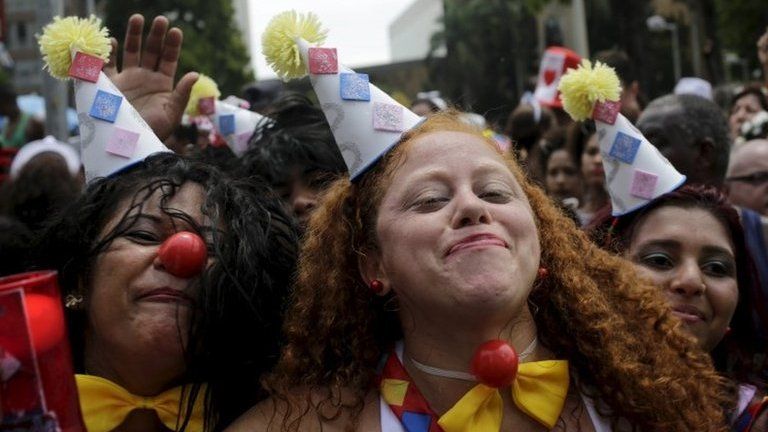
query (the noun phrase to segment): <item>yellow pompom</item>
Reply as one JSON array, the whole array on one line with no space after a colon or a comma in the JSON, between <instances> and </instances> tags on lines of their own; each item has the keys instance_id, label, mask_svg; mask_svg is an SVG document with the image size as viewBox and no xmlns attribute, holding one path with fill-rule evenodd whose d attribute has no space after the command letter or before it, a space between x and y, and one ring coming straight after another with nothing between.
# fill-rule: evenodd
<instances>
[{"instance_id":1,"label":"yellow pompom","mask_svg":"<svg viewBox=\"0 0 768 432\"><path fill-rule=\"evenodd\" d=\"M53 22L43 27L43 34L38 36L38 41L45 65L51 75L61 79L67 79L73 54L78 51L97 57L107 61L111 50L111 45L107 28L101 27L101 20L92 15L88 18L70 17L63 18L55 17Z\"/></svg>"},{"instance_id":2,"label":"yellow pompom","mask_svg":"<svg viewBox=\"0 0 768 432\"><path fill-rule=\"evenodd\" d=\"M327 34L327 30L322 29L319 19L314 13L301 14L294 11L285 11L272 18L262 37L262 50L267 62L279 77L285 80L302 77L307 74L307 67L301 56L296 39L301 38L311 44L320 44L324 41Z\"/></svg>"},{"instance_id":3,"label":"yellow pompom","mask_svg":"<svg viewBox=\"0 0 768 432\"><path fill-rule=\"evenodd\" d=\"M198 79L192 87L188 104L185 110L186 114L192 116L196 116L199 114L198 110L198 106L200 99L211 97L218 99L221 94L215 81L208 76L200 74Z\"/></svg>"},{"instance_id":4,"label":"yellow pompom","mask_svg":"<svg viewBox=\"0 0 768 432\"><path fill-rule=\"evenodd\" d=\"M621 86L620 81L613 68L597 61L593 67L590 61L585 59L578 69L570 69L561 79L558 87L563 103L563 108L574 120L579 121L591 118L595 103L607 101L618 101L621 93Z\"/></svg>"}]
</instances>

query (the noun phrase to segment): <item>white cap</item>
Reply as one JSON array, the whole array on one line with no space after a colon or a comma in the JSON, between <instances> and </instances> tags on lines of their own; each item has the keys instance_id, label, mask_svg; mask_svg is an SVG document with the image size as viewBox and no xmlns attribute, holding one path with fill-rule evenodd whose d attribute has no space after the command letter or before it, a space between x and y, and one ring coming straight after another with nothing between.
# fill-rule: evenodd
<instances>
[{"instance_id":1,"label":"white cap","mask_svg":"<svg viewBox=\"0 0 768 432\"><path fill-rule=\"evenodd\" d=\"M240 156L245 153L248 148L248 143L258 125L262 125L270 119L250 110L228 102L219 100L215 102L215 112L209 116L217 132L224 138L228 145L235 155ZM226 100L233 101L237 101L231 97Z\"/></svg>"},{"instance_id":2,"label":"white cap","mask_svg":"<svg viewBox=\"0 0 768 432\"><path fill-rule=\"evenodd\" d=\"M402 133L412 128L421 122L421 118L374 85L370 84L366 74L358 74L338 62L335 48L311 48L305 40L298 39L297 44L310 74L310 80L332 131L337 144L353 180L363 173L400 140Z\"/></svg>"},{"instance_id":3,"label":"white cap","mask_svg":"<svg viewBox=\"0 0 768 432\"><path fill-rule=\"evenodd\" d=\"M155 153L170 151L159 139L140 115L111 81L103 72L99 72L98 79L95 83L79 79L74 79L74 87L76 106L80 128L81 157L85 170L85 178L88 183L96 178L110 176L138 162Z\"/></svg>"},{"instance_id":4,"label":"white cap","mask_svg":"<svg viewBox=\"0 0 768 432\"><path fill-rule=\"evenodd\" d=\"M596 130L606 178L606 185L611 199L613 216L620 216L631 212L644 206L654 199L676 189L685 182L686 177L678 172L674 167L642 134L631 122L618 112L619 102L597 103L594 115Z\"/></svg>"},{"instance_id":5,"label":"white cap","mask_svg":"<svg viewBox=\"0 0 768 432\"><path fill-rule=\"evenodd\" d=\"M579 68L569 71L562 79L558 88L562 93L563 107L575 121L591 118L595 121L597 137L604 167L606 186L611 199L613 216L620 216L631 212L644 206L654 199L675 189L685 182L686 177L679 173L672 165L642 134L630 121L620 113L620 80L613 69L599 62L593 66L588 60L584 60Z\"/></svg>"},{"instance_id":6,"label":"white cap","mask_svg":"<svg viewBox=\"0 0 768 432\"><path fill-rule=\"evenodd\" d=\"M69 171L72 176L77 176L81 165L80 158L76 151L70 145L61 142L49 135L43 139L32 141L22 146L14 158L10 168L10 175L11 179L17 178L22 168L36 156L46 152L50 152L55 153L62 157L66 163Z\"/></svg>"},{"instance_id":7,"label":"white cap","mask_svg":"<svg viewBox=\"0 0 768 432\"><path fill-rule=\"evenodd\" d=\"M678 95L683 94L691 94L699 96L709 100L713 100L712 85L706 80L696 77L684 77L679 80L674 89L674 94Z\"/></svg>"}]
</instances>

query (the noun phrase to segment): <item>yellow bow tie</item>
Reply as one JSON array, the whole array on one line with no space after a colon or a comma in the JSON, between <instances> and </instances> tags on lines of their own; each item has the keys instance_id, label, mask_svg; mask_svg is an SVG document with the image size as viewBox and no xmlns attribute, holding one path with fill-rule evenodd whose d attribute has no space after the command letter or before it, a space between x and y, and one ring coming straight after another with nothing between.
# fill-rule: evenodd
<instances>
[{"instance_id":1,"label":"yellow bow tie","mask_svg":"<svg viewBox=\"0 0 768 432\"><path fill-rule=\"evenodd\" d=\"M182 401L182 387L177 387L162 393L154 397L144 397L133 395L120 386L104 378L88 375L76 375L79 396L82 413L88 432L104 432L113 430L119 426L130 412L136 409L151 409L155 411L164 425L172 430L177 430L184 418L185 412L180 417L179 412L180 407L186 409L187 399L189 395L188 389L184 394L184 401ZM187 426L187 431L201 431L203 427L203 403L204 385L195 401L194 407Z\"/></svg>"},{"instance_id":2,"label":"yellow bow tie","mask_svg":"<svg viewBox=\"0 0 768 432\"><path fill-rule=\"evenodd\" d=\"M555 425L563 408L569 385L569 373L568 362L564 360L548 360L536 362L521 363L512 386L512 394L514 402L519 409L540 423L550 429ZM479 383L466 394L448 411L437 421L445 432L499 431L501 427L503 407L502 398L498 390Z\"/></svg>"}]
</instances>

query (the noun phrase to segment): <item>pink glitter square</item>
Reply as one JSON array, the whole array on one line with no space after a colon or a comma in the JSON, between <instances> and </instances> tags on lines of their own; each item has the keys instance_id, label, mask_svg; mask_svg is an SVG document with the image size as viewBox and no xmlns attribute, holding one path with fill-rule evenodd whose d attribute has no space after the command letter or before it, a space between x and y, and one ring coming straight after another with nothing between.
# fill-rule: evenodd
<instances>
[{"instance_id":1,"label":"pink glitter square","mask_svg":"<svg viewBox=\"0 0 768 432\"><path fill-rule=\"evenodd\" d=\"M592 114L592 118L601 122L613 125L615 122L617 117L620 110L621 105L619 101L606 101L602 102L598 102L596 103Z\"/></svg>"},{"instance_id":2,"label":"pink glitter square","mask_svg":"<svg viewBox=\"0 0 768 432\"><path fill-rule=\"evenodd\" d=\"M373 126L375 130L379 130L397 132L402 132L403 128L403 106L376 102L373 107Z\"/></svg>"},{"instance_id":3,"label":"pink glitter square","mask_svg":"<svg viewBox=\"0 0 768 432\"><path fill-rule=\"evenodd\" d=\"M130 158L134 155L140 134L117 127L115 127L112 135L106 145L105 150L112 154L126 158Z\"/></svg>"},{"instance_id":4,"label":"pink glitter square","mask_svg":"<svg viewBox=\"0 0 768 432\"><path fill-rule=\"evenodd\" d=\"M215 110L215 97L207 97L205 98L201 98L198 102L198 109L199 113L203 115L207 115L214 114Z\"/></svg>"},{"instance_id":5,"label":"pink glitter square","mask_svg":"<svg viewBox=\"0 0 768 432\"><path fill-rule=\"evenodd\" d=\"M77 52L68 72L69 76L82 80L96 83L98 80L100 72L103 68L104 62L101 58L82 53L83 52Z\"/></svg>"},{"instance_id":6,"label":"pink glitter square","mask_svg":"<svg viewBox=\"0 0 768 432\"><path fill-rule=\"evenodd\" d=\"M321 48L311 47L308 52L310 73L315 74L334 74L338 73L338 61L336 48Z\"/></svg>"},{"instance_id":7,"label":"pink glitter square","mask_svg":"<svg viewBox=\"0 0 768 432\"><path fill-rule=\"evenodd\" d=\"M636 169L634 173L630 190L630 194L636 197L650 200L653 198L658 179L657 175Z\"/></svg>"},{"instance_id":8,"label":"pink glitter square","mask_svg":"<svg viewBox=\"0 0 768 432\"><path fill-rule=\"evenodd\" d=\"M244 153L248 148L248 142L252 135L251 131L239 134L234 137L234 145L235 149L234 150L238 153Z\"/></svg>"}]
</instances>

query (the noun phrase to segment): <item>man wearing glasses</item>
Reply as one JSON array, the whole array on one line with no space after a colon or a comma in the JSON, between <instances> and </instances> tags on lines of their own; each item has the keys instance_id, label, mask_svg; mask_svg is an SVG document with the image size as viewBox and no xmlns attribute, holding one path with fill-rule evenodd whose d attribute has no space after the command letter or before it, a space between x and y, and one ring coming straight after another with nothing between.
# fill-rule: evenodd
<instances>
[{"instance_id":1,"label":"man wearing glasses","mask_svg":"<svg viewBox=\"0 0 768 432\"><path fill-rule=\"evenodd\" d=\"M762 139L756 139L734 148L731 154L726 179L726 188L731 202L736 205L754 210L764 216L768 216L768 140Z\"/></svg>"}]
</instances>

